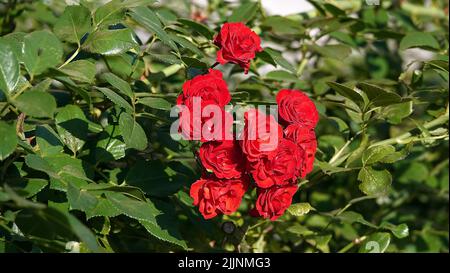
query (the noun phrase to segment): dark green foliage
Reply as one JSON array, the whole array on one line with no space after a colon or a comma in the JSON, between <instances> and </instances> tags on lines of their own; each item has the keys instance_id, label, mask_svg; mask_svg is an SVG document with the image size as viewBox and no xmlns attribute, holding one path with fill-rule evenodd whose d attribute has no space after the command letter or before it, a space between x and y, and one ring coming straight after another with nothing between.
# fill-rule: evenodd
<instances>
[{"instance_id":1,"label":"dark green foliage","mask_svg":"<svg viewBox=\"0 0 450 273\"><path fill-rule=\"evenodd\" d=\"M23 1L0 1L0 252L60 251L89 252L169 251L342 252L448 252L449 241L448 69L448 1L382 1L382 6L368 6L362 1L309 1L317 8L311 12L284 17L267 15L257 0L232 5L224 1L211 1L200 23L188 10L191 1L165 1L156 7L151 0L114 0L104 5L96 5L97 1L79 1L81 5L65 7L64 1ZM232 64L221 67L236 104L273 104L276 92L282 88L302 89L312 97L321 115L316 132L319 147L314 170L301 184L291 208L276 223L250 217L246 212L254 205L247 195L237 213L207 221L202 219L189 196L189 186L201 175L194 154L197 143L171 140L169 132L172 119L169 114L184 81L202 72L214 63L216 47L211 40L225 21L245 21L266 43L251 65L248 77L236 77L243 71ZM220 227L226 221L232 221L238 226L234 234L225 234ZM272 67L273 71L260 75L262 66Z\"/></svg>"}]
</instances>

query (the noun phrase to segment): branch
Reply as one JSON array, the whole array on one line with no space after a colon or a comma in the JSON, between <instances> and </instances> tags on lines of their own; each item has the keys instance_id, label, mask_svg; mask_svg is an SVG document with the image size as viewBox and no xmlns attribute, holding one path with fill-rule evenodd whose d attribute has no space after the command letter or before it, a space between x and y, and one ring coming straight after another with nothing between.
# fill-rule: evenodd
<instances>
[{"instance_id":1,"label":"branch","mask_svg":"<svg viewBox=\"0 0 450 273\"><path fill-rule=\"evenodd\" d=\"M377 142L369 146L369 148L371 148L382 145L399 144L403 144L403 140L404 140L412 136L412 132L407 132L403 134L402 135ZM424 124L423 126L425 129L429 129L446 123L449 119L449 107L447 104L446 112L442 115L431 121Z\"/></svg>"}]
</instances>

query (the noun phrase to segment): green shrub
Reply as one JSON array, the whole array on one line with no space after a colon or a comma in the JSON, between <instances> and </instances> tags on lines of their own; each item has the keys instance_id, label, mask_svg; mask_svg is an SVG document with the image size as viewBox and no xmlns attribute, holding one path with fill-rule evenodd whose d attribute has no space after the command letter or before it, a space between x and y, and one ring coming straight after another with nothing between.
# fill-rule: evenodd
<instances>
[{"instance_id":1,"label":"green shrub","mask_svg":"<svg viewBox=\"0 0 450 273\"><path fill-rule=\"evenodd\" d=\"M70 1L81 5L66 6L63 1L23 1L0 1L0 252L127 252L131 251L268 252L448 252L449 181L448 176L448 1L382 1L382 5L368 5L363 1L309 1L316 8L311 12L282 16L266 14L258 1L243 1L239 4L210 0L207 9L198 9L188 1L177 0L155 5L153 0L114 0L106 4L90 0ZM200 144L195 141L175 141L170 136L170 126L174 119L169 114L183 83L214 64L217 48L212 41L224 22L243 21L261 37L263 49L252 62L247 77L239 66L229 64L216 67L222 70L232 96L232 103L242 105L275 104L275 93L282 88L301 89L310 95L321 115L316 131L318 146L313 172L299 181L300 187L288 212L274 222L252 217L247 212L253 207L256 191L247 192L237 213L208 220L202 218L189 195L189 187L202 173L194 153ZM235 229L230 235L222 224L234 223Z\"/></svg>"}]
</instances>

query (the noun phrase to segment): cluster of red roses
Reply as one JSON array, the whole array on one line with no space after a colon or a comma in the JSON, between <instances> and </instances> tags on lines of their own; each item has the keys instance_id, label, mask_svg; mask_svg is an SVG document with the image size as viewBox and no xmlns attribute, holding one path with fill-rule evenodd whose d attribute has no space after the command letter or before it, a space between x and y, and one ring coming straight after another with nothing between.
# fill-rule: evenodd
<instances>
[{"instance_id":1,"label":"cluster of red roses","mask_svg":"<svg viewBox=\"0 0 450 273\"><path fill-rule=\"evenodd\" d=\"M180 113L180 127L185 127L188 133L183 135L186 139L199 139L203 142L197 154L205 170L201 178L191 185L190 194L205 219L209 219L219 214L230 214L237 210L245 193L250 186L252 177L258 193L256 205L250 214L274 220L283 214L290 205L293 197L298 188L297 179L303 177L312 170L317 145L314 128L318 121L318 114L314 104L303 92L296 90L280 90L276 97L281 125L277 122L274 116L255 109L248 110L244 115L244 127L237 141L232 129L232 115L226 112L224 108L231 100L229 91L220 71L211 69L206 74L197 76L185 83L176 103L184 108ZM242 23L225 23L215 41L220 49L217 54L217 61L222 64L229 62L239 64L247 73L250 62L261 49L259 37ZM214 122L207 124L217 112L211 111L211 115L196 115L195 111L200 112L211 106L220 109L221 127Z\"/></svg>"}]
</instances>

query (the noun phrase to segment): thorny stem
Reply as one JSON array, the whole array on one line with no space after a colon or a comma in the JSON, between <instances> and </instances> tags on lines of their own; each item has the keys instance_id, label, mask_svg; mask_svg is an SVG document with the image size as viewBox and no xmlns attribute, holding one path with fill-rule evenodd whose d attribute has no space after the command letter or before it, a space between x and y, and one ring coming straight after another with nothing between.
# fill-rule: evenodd
<instances>
[{"instance_id":1,"label":"thorny stem","mask_svg":"<svg viewBox=\"0 0 450 273\"><path fill-rule=\"evenodd\" d=\"M211 69L212 69L218 65L219 65L219 62L215 62L211 67Z\"/></svg>"},{"instance_id":2,"label":"thorny stem","mask_svg":"<svg viewBox=\"0 0 450 273\"><path fill-rule=\"evenodd\" d=\"M345 150L351 143L361 132L358 132L344 144L340 150L329 160L329 164L332 165L337 161Z\"/></svg>"},{"instance_id":3,"label":"thorny stem","mask_svg":"<svg viewBox=\"0 0 450 273\"><path fill-rule=\"evenodd\" d=\"M361 197L360 197L350 200L348 204L338 211L333 217L333 218L338 216L348 209L349 208L354 204L365 200L372 199L376 198L376 196L363 196Z\"/></svg>"},{"instance_id":4,"label":"thorny stem","mask_svg":"<svg viewBox=\"0 0 450 273\"><path fill-rule=\"evenodd\" d=\"M398 144L402 144L404 140L412 136L412 132L407 132L403 134L402 135L377 142L369 146L369 148L370 148L382 145ZM431 121L424 124L423 126L425 129L429 129L439 125L441 125L449 121L449 107L447 104L446 112L442 115Z\"/></svg>"},{"instance_id":5,"label":"thorny stem","mask_svg":"<svg viewBox=\"0 0 450 273\"><path fill-rule=\"evenodd\" d=\"M372 148L377 146L395 144L404 144L404 141L412 136L412 132L407 132L402 135L374 143L367 148ZM446 111L444 114L429 122L424 124L423 126L426 130L442 124L446 123L449 119L449 106L447 105ZM357 134L347 141L341 149L329 160L329 164L333 165L335 163L339 160L345 150L351 143L354 139L356 137L363 132L358 132ZM440 139L443 137L438 136L436 137L430 137L427 139ZM413 141L415 140L410 140Z\"/></svg>"},{"instance_id":6,"label":"thorny stem","mask_svg":"<svg viewBox=\"0 0 450 273\"><path fill-rule=\"evenodd\" d=\"M250 226L247 230L247 231L250 230L255 229L255 228L264 224L268 222L267 219L266 221L262 221L257 223L254 225Z\"/></svg>"},{"instance_id":7,"label":"thorny stem","mask_svg":"<svg viewBox=\"0 0 450 273\"><path fill-rule=\"evenodd\" d=\"M297 76L300 77L302 75L305 68L307 64L309 59L305 57L304 57L301 62L297 71Z\"/></svg>"},{"instance_id":8,"label":"thorny stem","mask_svg":"<svg viewBox=\"0 0 450 273\"><path fill-rule=\"evenodd\" d=\"M340 253L344 253L351 249L352 248L356 245L358 245L363 242L363 241L367 239L367 236L363 235L365 236L362 236L353 240L353 241L337 252Z\"/></svg>"}]
</instances>

